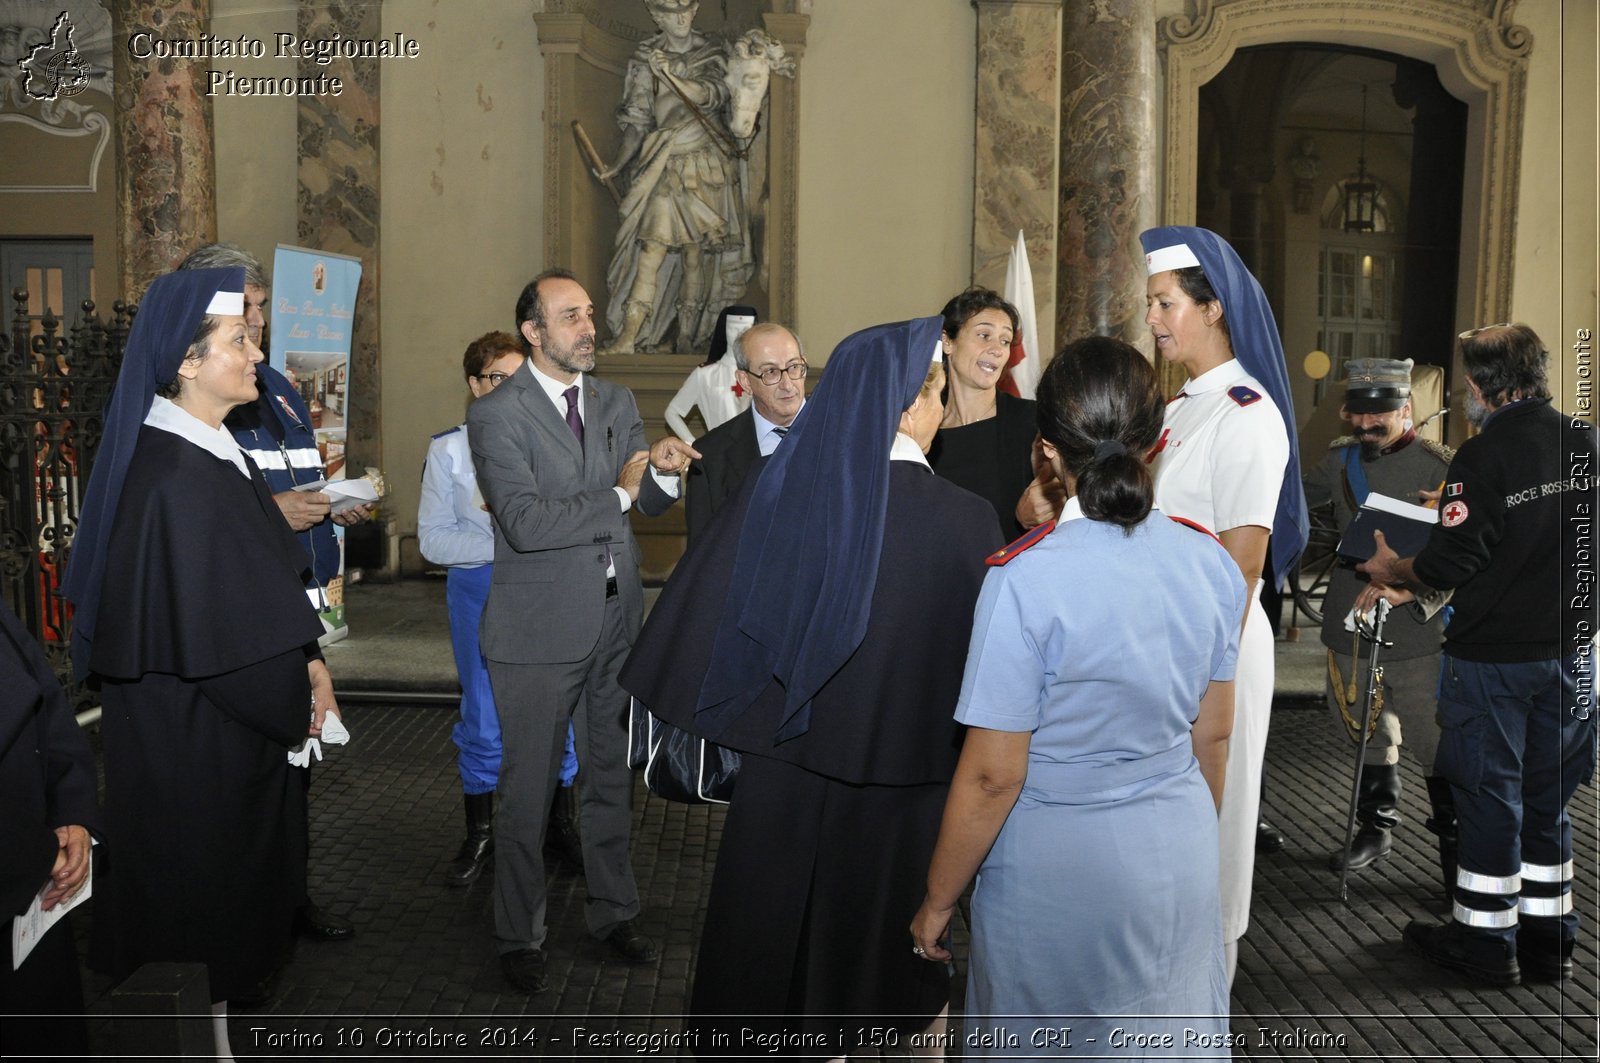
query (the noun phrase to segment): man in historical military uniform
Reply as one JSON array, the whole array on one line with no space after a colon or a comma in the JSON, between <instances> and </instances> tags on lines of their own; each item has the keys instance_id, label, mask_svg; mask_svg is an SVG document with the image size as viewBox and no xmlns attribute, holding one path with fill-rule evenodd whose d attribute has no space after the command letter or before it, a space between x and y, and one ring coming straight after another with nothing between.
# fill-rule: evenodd
<instances>
[{"instance_id":1,"label":"man in historical military uniform","mask_svg":"<svg viewBox=\"0 0 1600 1063\"><path fill-rule=\"evenodd\" d=\"M1423 771L1434 813L1427 826L1437 834L1447 887L1454 876L1454 815L1448 782L1432 774L1439 733L1436 717L1436 695L1443 624L1440 612L1445 595L1431 595L1391 613L1384 628L1383 679L1379 693L1382 710L1366 750L1357 808L1360 827L1347 854L1342 848L1330 855L1330 868L1363 868L1389 854L1401 788L1400 753L1403 741ZM1371 492L1418 504L1422 492L1438 492L1453 452L1443 445L1418 437L1412 425L1411 360L1355 359L1349 362L1343 411L1353 433L1335 440L1304 478L1308 506L1332 505L1334 523L1342 532ZM1367 579L1346 564L1333 569L1323 605L1322 641L1328 649L1327 698L1336 720L1357 743L1371 647L1347 626L1347 618Z\"/></svg>"}]
</instances>

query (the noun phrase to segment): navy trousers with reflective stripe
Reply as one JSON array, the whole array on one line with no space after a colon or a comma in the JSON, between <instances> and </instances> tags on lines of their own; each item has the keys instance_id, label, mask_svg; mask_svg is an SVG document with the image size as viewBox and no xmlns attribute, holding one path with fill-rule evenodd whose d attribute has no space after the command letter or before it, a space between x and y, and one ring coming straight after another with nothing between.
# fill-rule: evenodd
<instances>
[{"instance_id":1,"label":"navy trousers with reflective stripe","mask_svg":"<svg viewBox=\"0 0 1600 1063\"><path fill-rule=\"evenodd\" d=\"M1509 664L1485 664L1444 656L1439 695L1441 738L1434 771L1450 781L1456 802L1459 832L1458 875L1453 918L1480 931L1514 940L1519 928L1542 937L1575 938L1579 919L1571 909L1571 830L1565 807L1575 790L1592 775L1596 762L1596 719L1574 717L1577 659Z\"/></svg>"}]
</instances>

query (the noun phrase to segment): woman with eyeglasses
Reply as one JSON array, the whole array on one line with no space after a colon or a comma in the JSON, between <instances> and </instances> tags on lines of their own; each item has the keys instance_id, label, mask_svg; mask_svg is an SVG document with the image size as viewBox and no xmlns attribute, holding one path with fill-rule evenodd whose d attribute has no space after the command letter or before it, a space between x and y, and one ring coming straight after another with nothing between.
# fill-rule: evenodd
<instances>
[{"instance_id":1,"label":"woman with eyeglasses","mask_svg":"<svg viewBox=\"0 0 1600 1063\"><path fill-rule=\"evenodd\" d=\"M453 649L462 693L459 720L452 733L464 795L467 836L444 874L447 885L468 886L479 877L493 856L492 816L501 758L501 732L486 665L479 644L479 627L491 584L494 535L488 510L477 484L468 442L467 427L464 423L432 437L424 467L418 518L419 549L426 560L447 567L447 597ZM500 330L483 335L467 346L462 367L473 401L487 394L523 366L525 359L520 338ZM578 766L570 724L557 793L546 841L576 867L582 867L572 788Z\"/></svg>"},{"instance_id":2,"label":"woman with eyeglasses","mask_svg":"<svg viewBox=\"0 0 1600 1063\"><path fill-rule=\"evenodd\" d=\"M951 299L942 310L942 348L948 379L944 418L928 457L936 474L988 500L996 513L1002 535L1009 542L1024 531L1015 514L1019 501L1035 476L1032 449L1036 433L1034 403L1002 391L999 386L1006 369L1019 320L1018 311L998 293L973 286Z\"/></svg>"}]
</instances>

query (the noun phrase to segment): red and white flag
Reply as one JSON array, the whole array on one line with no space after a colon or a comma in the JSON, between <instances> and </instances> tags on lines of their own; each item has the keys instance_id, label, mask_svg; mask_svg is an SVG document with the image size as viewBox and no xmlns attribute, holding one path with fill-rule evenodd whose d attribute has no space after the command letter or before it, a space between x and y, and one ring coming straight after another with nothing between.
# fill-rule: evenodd
<instances>
[{"instance_id":1,"label":"red and white flag","mask_svg":"<svg viewBox=\"0 0 1600 1063\"><path fill-rule=\"evenodd\" d=\"M999 386L1009 393L1024 399L1033 399L1042 368L1031 267L1026 252L1023 232L1019 230L1015 244L1010 254L1003 293L1006 300L1018 310L1019 326L1014 335L1006 374Z\"/></svg>"}]
</instances>

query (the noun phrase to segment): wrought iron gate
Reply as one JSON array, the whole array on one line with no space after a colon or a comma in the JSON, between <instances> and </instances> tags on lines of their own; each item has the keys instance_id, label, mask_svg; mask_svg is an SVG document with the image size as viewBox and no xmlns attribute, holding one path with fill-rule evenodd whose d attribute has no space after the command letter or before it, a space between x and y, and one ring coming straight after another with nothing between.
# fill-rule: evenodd
<instances>
[{"instance_id":1,"label":"wrought iron gate","mask_svg":"<svg viewBox=\"0 0 1600 1063\"><path fill-rule=\"evenodd\" d=\"M97 317L93 302L83 302L79 322L69 328L48 311L41 321L27 317L27 293L19 289L11 293L17 308L8 334L0 334L0 593L44 646L59 675L69 684L71 669L67 654L71 621L70 606L60 595L82 496L103 432L103 413L117 376L134 308L116 301L110 321Z\"/></svg>"}]
</instances>

